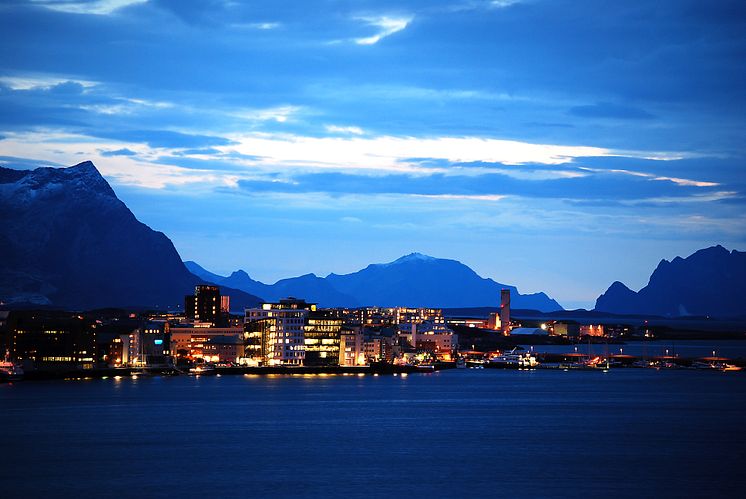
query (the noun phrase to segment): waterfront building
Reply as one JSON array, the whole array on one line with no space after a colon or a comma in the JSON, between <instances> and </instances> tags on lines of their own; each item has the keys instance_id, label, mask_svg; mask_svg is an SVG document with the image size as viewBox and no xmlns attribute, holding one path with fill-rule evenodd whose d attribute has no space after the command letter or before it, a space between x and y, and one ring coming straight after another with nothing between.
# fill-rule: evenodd
<instances>
[{"instance_id":1,"label":"waterfront building","mask_svg":"<svg viewBox=\"0 0 746 499\"><path fill-rule=\"evenodd\" d=\"M379 362L385 359L384 338L379 336L371 338L365 340L363 348L365 357L367 362Z\"/></svg>"},{"instance_id":2,"label":"waterfront building","mask_svg":"<svg viewBox=\"0 0 746 499\"><path fill-rule=\"evenodd\" d=\"M79 315L61 312L36 311L32 312L12 311L7 318L7 326L10 337L10 354L12 359L39 369L87 369L94 368L96 363L96 323Z\"/></svg>"},{"instance_id":3,"label":"waterfront building","mask_svg":"<svg viewBox=\"0 0 746 499\"><path fill-rule=\"evenodd\" d=\"M203 360L207 362L236 362L236 359L243 356L244 327L206 327L202 325L171 325L170 332L171 350L174 356L180 359L195 360ZM240 345L240 347L214 347L210 345L214 342L218 345ZM231 351L238 348L238 353L233 359Z\"/></svg>"},{"instance_id":4,"label":"waterfront building","mask_svg":"<svg viewBox=\"0 0 746 499\"><path fill-rule=\"evenodd\" d=\"M304 329L304 338L305 352L304 365L338 365L340 356L340 336L342 328L343 320L331 311L320 311L309 311L307 319L307 323Z\"/></svg>"},{"instance_id":5,"label":"waterfront building","mask_svg":"<svg viewBox=\"0 0 746 499\"><path fill-rule=\"evenodd\" d=\"M202 342L200 351L201 357L205 362L218 363L238 363L240 358L244 355L244 342L242 336L228 335L218 335L207 338Z\"/></svg>"},{"instance_id":6,"label":"waterfront building","mask_svg":"<svg viewBox=\"0 0 746 499\"><path fill-rule=\"evenodd\" d=\"M452 360L458 345L458 336L443 323L427 321L419 324L403 324L399 326L398 336L412 347L415 352L434 354L439 360L446 361Z\"/></svg>"},{"instance_id":7,"label":"waterfront building","mask_svg":"<svg viewBox=\"0 0 746 499\"><path fill-rule=\"evenodd\" d=\"M346 367L365 366L366 362L363 336L361 328L356 327L344 328L341 333L340 338L339 365Z\"/></svg>"},{"instance_id":8,"label":"waterfront building","mask_svg":"<svg viewBox=\"0 0 746 499\"><path fill-rule=\"evenodd\" d=\"M254 342L259 338L259 351L261 366L298 366L303 364L305 357L305 328L309 312L316 311L316 304L312 304L291 297L275 303L264 303L261 308L245 309L245 322L249 331L249 340Z\"/></svg>"},{"instance_id":9,"label":"waterfront building","mask_svg":"<svg viewBox=\"0 0 746 499\"><path fill-rule=\"evenodd\" d=\"M127 334L123 334L113 340L110 355L114 357L114 365L121 366L145 367L165 366L171 364L171 342L168 321L149 321Z\"/></svg>"}]
</instances>

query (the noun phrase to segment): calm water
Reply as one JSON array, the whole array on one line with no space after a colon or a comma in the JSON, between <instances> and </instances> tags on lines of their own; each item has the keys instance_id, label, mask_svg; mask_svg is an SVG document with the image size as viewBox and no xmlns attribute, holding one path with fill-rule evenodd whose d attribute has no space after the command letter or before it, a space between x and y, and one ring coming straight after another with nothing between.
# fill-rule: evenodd
<instances>
[{"instance_id":1,"label":"calm water","mask_svg":"<svg viewBox=\"0 0 746 499\"><path fill-rule=\"evenodd\" d=\"M0 424L3 446L0 485L0 497L286 497L296 495L336 497L402 496L533 497L592 495L605 496L712 496L723 493L744 493L746 374L736 373L623 369L609 372L462 370L408 376L162 377L113 380L34 382L0 385Z\"/></svg>"}]
</instances>

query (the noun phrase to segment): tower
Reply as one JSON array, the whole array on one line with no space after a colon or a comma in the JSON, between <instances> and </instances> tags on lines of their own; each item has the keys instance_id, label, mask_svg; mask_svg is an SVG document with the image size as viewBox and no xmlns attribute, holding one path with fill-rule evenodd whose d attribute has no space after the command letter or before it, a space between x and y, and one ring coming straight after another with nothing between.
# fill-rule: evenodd
<instances>
[{"instance_id":1,"label":"tower","mask_svg":"<svg viewBox=\"0 0 746 499\"><path fill-rule=\"evenodd\" d=\"M502 289L501 292L500 318L501 324L501 329L504 335L510 335L510 303L511 299L510 294L510 289Z\"/></svg>"}]
</instances>

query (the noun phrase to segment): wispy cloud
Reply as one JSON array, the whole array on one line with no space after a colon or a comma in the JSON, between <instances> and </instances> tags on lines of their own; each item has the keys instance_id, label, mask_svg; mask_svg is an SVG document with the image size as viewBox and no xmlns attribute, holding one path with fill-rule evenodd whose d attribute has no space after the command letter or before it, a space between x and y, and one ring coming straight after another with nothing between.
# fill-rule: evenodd
<instances>
[{"instance_id":1,"label":"wispy cloud","mask_svg":"<svg viewBox=\"0 0 746 499\"><path fill-rule=\"evenodd\" d=\"M497 202L506 198L506 195L484 195L452 194L411 194L412 197L429 199L450 200L473 201L480 201Z\"/></svg>"},{"instance_id":2,"label":"wispy cloud","mask_svg":"<svg viewBox=\"0 0 746 499\"><path fill-rule=\"evenodd\" d=\"M0 84L4 85L13 90L42 90L49 89L58 85L69 83L74 83L79 85L86 89L96 86L98 82L88 80L69 77L51 75L29 74L30 75L7 76L0 76Z\"/></svg>"},{"instance_id":3,"label":"wispy cloud","mask_svg":"<svg viewBox=\"0 0 746 499\"><path fill-rule=\"evenodd\" d=\"M225 114L245 120L258 122L269 121L274 121L278 123L282 123L286 122L301 111L301 107L289 105L258 109L242 109L229 111Z\"/></svg>"},{"instance_id":4,"label":"wispy cloud","mask_svg":"<svg viewBox=\"0 0 746 499\"><path fill-rule=\"evenodd\" d=\"M149 0L102 0L82 1L50 0L32 0L33 3L51 10L70 13L81 14L107 15L111 14L117 10L129 6L146 3Z\"/></svg>"},{"instance_id":5,"label":"wispy cloud","mask_svg":"<svg viewBox=\"0 0 746 499\"><path fill-rule=\"evenodd\" d=\"M325 125L325 130L330 133L336 134L340 134L363 135L365 132L360 127L354 126L345 126L329 125Z\"/></svg>"},{"instance_id":6,"label":"wispy cloud","mask_svg":"<svg viewBox=\"0 0 746 499\"><path fill-rule=\"evenodd\" d=\"M414 17L397 17L382 16L378 17L360 17L358 19L366 23L379 29L378 33L371 36L358 38L353 41L360 45L372 45L377 43L382 39L395 33L404 30L411 22Z\"/></svg>"},{"instance_id":7,"label":"wispy cloud","mask_svg":"<svg viewBox=\"0 0 746 499\"><path fill-rule=\"evenodd\" d=\"M264 30L264 31L277 29L283 25L278 22L252 22L250 23L236 23L230 24L230 27L235 28L241 29Z\"/></svg>"}]
</instances>

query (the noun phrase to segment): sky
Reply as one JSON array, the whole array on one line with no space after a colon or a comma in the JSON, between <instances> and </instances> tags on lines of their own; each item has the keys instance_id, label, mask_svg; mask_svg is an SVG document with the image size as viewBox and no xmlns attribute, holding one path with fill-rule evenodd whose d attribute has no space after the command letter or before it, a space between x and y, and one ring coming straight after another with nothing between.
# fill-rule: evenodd
<instances>
[{"instance_id":1,"label":"sky","mask_svg":"<svg viewBox=\"0 0 746 499\"><path fill-rule=\"evenodd\" d=\"M741 0L626 0L350 0L259 1L211 0L3 0L0 11L0 165L16 168L71 165L91 159L139 220L170 236L181 256L223 275L240 268L264 282L307 273L346 273L413 252L460 260L482 275L528 292L545 291L567 308L588 307L615 279L639 290L659 261L717 244L742 251L746 246L746 4Z\"/></svg>"}]
</instances>

